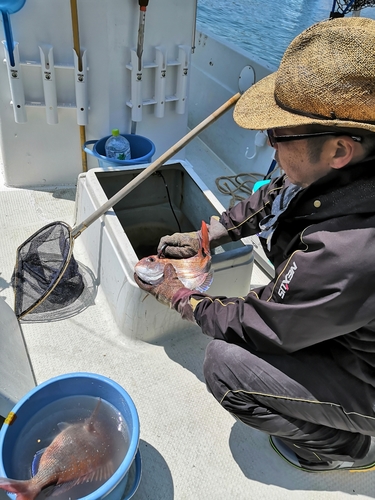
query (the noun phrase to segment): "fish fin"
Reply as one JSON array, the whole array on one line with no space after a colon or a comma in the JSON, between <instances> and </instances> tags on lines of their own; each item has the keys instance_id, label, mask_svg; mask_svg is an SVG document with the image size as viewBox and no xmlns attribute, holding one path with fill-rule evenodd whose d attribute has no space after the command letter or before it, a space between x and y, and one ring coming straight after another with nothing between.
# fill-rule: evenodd
<instances>
[{"instance_id":1,"label":"fish fin","mask_svg":"<svg viewBox=\"0 0 375 500\"><path fill-rule=\"evenodd\" d=\"M106 481L112 476L115 471L114 465L112 460L105 465L85 475L83 475L75 479L75 480L63 483L57 483L56 487L50 494L53 496L59 495L75 486L80 484L98 481Z\"/></svg>"},{"instance_id":2,"label":"fish fin","mask_svg":"<svg viewBox=\"0 0 375 500\"><path fill-rule=\"evenodd\" d=\"M71 489L75 486L84 482L86 481L80 481L78 480L82 478L78 478L77 480L68 481L63 483L58 483L54 485L52 485L45 489L43 489L43 491L46 497L50 496L54 497L60 495L65 492Z\"/></svg>"},{"instance_id":3,"label":"fish fin","mask_svg":"<svg viewBox=\"0 0 375 500\"><path fill-rule=\"evenodd\" d=\"M91 415L87 420L88 424L88 430L92 432L93 430L94 432L94 425L100 405L101 405L101 398L98 398L98 402L95 407Z\"/></svg>"},{"instance_id":4,"label":"fish fin","mask_svg":"<svg viewBox=\"0 0 375 500\"><path fill-rule=\"evenodd\" d=\"M53 484L42 488L43 493L43 497L42 498L48 497L54 494L55 488L56 490L56 486L57 485ZM55 494L56 495L60 493L59 489Z\"/></svg>"},{"instance_id":5,"label":"fish fin","mask_svg":"<svg viewBox=\"0 0 375 500\"><path fill-rule=\"evenodd\" d=\"M213 281L213 270L211 269L208 273L203 283L196 288L197 291L204 293L211 285Z\"/></svg>"},{"instance_id":6,"label":"fish fin","mask_svg":"<svg viewBox=\"0 0 375 500\"><path fill-rule=\"evenodd\" d=\"M96 416L102 401L100 397L99 396L98 401L96 405L92 414L92 417L95 418Z\"/></svg>"},{"instance_id":7,"label":"fish fin","mask_svg":"<svg viewBox=\"0 0 375 500\"><path fill-rule=\"evenodd\" d=\"M113 474L115 470L114 465L112 461L109 461L108 463L92 472L86 475L79 478L79 482L80 484L85 482L100 481L105 481L109 479Z\"/></svg>"},{"instance_id":8,"label":"fish fin","mask_svg":"<svg viewBox=\"0 0 375 500\"><path fill-rule=\"evenodd\" d=\"M16 480L5 478L0 478L0 488L8 492L17 494L16 499L19 500L32 500L36 497L40 490L31 487L30 480Z\"/></svg>"},{"instance_id":9,"label":"fish fin","mask_svg":"<svg viewBox=\"0 0 375 500\"><path fill-rule=\"evenodd\" d=\"M32 476L34 476L36 475L38 471L41 458L44 452L47 448L43 448L35 453L35 454L32 461L31 468Z\"/></svg>"},{"instance_id":10,"label":"fish fin","mask_svg":"<svg viewBox=\"0 0 375 500\"><path fill-rule=\"evenodd\" d=\"M52 487L50 491L45 495L54 497L62 494L76 486L86 483L98 481L102 479L107 480L112 475L114 471L111 472L108 476L104 476L102 471L103 467L92 472L86 475L81 476L74 480L62 483L58 483Z\"/></svg>"},{"instance_id":11,"label":"fish fin","mask_svg":"<svg viewBox=\"0 0 375 500\"><path fill-rule=\"evenodd\" d=\"M201 251L204 256L208 255L209 256L211 255L209 237L208 228L206 223L203 219L202 221L201 230Z\"/></svg>"},{"instance_id":12,"label":"fish fin","mask_svg":"<svg viewBox=\"0 0 375 500\"><path fill-rule=\"evenodd\" d=\"M48 486L45 490L44 488L43 491L46 497L51 496L57 496L71 489L77 484L76 480L72 481L70 481L62 483L56 483L58 484Z\"/></svg>"},{"instance_id":13,"label":"fish fin","mask_svg":"<svg viewBox=\"0 0 375 500\"><path fill-rule=\"evenodd\" d=\"M57 425L58 428L60 432L61 432L67 429L71 424L70 424L66 422L59 422Z\"/></svg>"}]
</instances>

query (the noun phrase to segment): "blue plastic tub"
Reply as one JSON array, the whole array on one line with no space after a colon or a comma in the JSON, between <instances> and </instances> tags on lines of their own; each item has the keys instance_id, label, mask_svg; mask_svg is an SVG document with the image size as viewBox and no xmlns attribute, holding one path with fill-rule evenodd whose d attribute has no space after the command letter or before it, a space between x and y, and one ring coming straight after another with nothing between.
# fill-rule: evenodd
<instances>
[{"instance_id":1,"label":"blue plastic tub","mask_svg":"<svg viewBox=\"0 0 375 500\"><path fill-rule=\"evenodd\" d=\"M16 441L24 426L35 413L59 399L71 396L91 396L100 398L114 406L122 415L128 428L129 434L129 448L121 464L112 476L96 490L87 496L82 497L82 500L128 500L133 496L139 485L141 474L141 464L140 453L138 449L140 428L137 411L133 402L128 393L117 383L105 377L90 373L80 372L65 374L49 380L34 388L21 399L8 415L0 431L0 477L10 477L7 471L11 471L13 458L12 454ZM132 465L135 469L133 483L127 487L129 472ZM17 494L7 493L10 498L15 499ZM126 497L123 496L126 488Z\"/></svg>"},{"instance_id":2,"label":"blue plastic tub","mask_svg":"<svg viewBox=\"0 0 375 500\"><path fill-rule=\"evenodd\" d=\"M155 146L153 142L147 138L139 135L131 134L121 134L129 141L131 153L131 160L118 160L106 157L105 152L105 144L107 139L112 136L107 136L99 140L90 140L85 142L83 148L86 153L97 158L100 167L104 169L109 169L123 166L141 164L150 163L155 152ZM87 146L93 145L92 150Z\"/></svg>"}]
</instances>

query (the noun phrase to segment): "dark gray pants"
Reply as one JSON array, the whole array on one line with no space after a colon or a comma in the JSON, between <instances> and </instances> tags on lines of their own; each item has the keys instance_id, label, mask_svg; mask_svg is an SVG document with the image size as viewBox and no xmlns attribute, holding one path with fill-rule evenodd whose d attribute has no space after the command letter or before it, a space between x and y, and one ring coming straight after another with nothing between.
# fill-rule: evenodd
<instances>
[{"instance_id":1,"label":"dark gray pants","mask_svg":"<svg viewBox=\"0 0 375 500\"><path fill-rule=\"evenodd\" d=\"M254 428L279 437L292 448L301 456L309 460L316 461L316 455L322 460L337 460L350 461L350 459L362 458L368 450L371 436L375 436L375 389L359 380L344 370L335 363L330 353L323 350L324 344L319 347L305 349L292 354L279 355L250 352L247 348L216 339L211 341L207 348L204 364L204 373L208 389L225 409L246 424Z\"/></svg>"}]
</instances>

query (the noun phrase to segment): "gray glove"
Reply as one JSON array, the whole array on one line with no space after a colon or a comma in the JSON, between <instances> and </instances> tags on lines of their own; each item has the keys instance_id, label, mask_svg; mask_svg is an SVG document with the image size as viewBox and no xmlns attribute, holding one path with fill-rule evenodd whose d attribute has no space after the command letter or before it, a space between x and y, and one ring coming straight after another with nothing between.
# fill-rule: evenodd
<instances>
[{"instance_id":1,"label":"gray glove","mask_svg":"<svg viewBox=\"0 0 375 500\"><path fill-rule=\"evenodd\" d=\"M212 216L210 219L210 223L208 227L210 246L211 248L215 248L219 246L232 241L232 239L229 234L227 230L220 222L218 216Z\"/></svg>"},{"instance_id":2,"label":"gray glove","mask_svg":"<svg viewBox=\"0 0 375 500\"><path fill-rule=\"evenodd\" d=\"M175 233L171 235L167 235L161 238L157 249L158 255L162 255L168 258L175 258L180 259L189 258L197 254L200 247L200 241L198 231L193 232L183 233Z\"/></svg>"},{"instance_id":3,"label":"gray glove","mask_svg":"<svg viewBox=\"0 0 375 500\"><path fill-rule=\"evenodd\" d=\"M199 231L184 233L176 233L162 237L158 246L158 254L161 254L169 258L189 258L196 255L200 247L200 229ZM232 241L225 227L219 222L218 217L212 216L208 227L210 247L214 248L228 242Z\"/></svg>"}]
</instances>

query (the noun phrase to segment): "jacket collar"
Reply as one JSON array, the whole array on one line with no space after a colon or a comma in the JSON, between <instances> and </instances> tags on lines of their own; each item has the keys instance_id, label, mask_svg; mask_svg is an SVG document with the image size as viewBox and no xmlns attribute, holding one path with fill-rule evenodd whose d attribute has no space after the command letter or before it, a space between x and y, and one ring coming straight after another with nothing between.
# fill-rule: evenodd
<instances>
[{"instance_id":1,"label":"jacket collar","mask_svg":"<svg viewBox=\"0 0 375 500\"><path fill-rule=\"evenodd\" d=\"M333 170L327 175L316 181L306 188L300 191L291 202L285 214L294 217L307 217L316 220L320 220L332 217L350 214L371 213L375 213L375 159L372 157L360 163L348 166L338 170Z\"/></svg>"}]
</instances>

